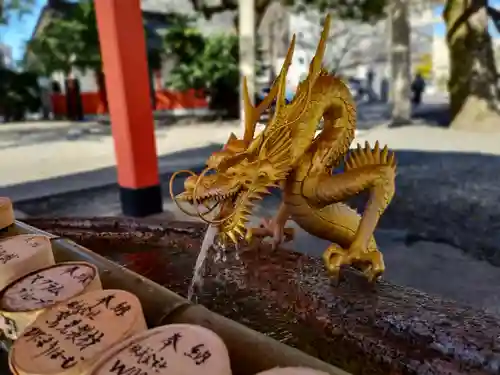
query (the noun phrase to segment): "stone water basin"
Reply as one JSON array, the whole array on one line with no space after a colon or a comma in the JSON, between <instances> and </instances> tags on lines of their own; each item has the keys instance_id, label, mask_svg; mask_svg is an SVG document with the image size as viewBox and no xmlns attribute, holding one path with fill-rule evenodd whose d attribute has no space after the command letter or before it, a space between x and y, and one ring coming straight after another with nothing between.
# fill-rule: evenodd
<instances>
[{"instance_id":1,"label":"stone water basin","mask_svg":"<svg viewBox=\"0 0 500 375\"><path fill-rule=\"evenodd\" d=\"M254 244L239 249L239 260L230 253L225 262L209 262L205 272L204 287L198 294L198 302L216 312L354 374L498 374L500 370L500 318L470 307L385 282L371 285L358 275L348 270L344 271L342 283L334 284L326 273L320 260L286 250L273 251L265 245ZM205 225L183 222L172 222L160 224L114 218L97 218L93 219L29 219L28 224L72 240L164 286L181 295L186 296L194 265L205 229Z\"/></svg>"}]
</instances>

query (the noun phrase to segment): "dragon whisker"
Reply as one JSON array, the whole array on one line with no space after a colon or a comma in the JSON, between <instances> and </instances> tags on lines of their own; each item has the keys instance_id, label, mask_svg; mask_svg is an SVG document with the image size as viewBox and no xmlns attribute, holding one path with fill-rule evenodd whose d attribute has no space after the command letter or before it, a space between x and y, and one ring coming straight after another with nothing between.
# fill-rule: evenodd
<instances>
[{"instance_id":1,"label":"dragon whisker","mask_svg":"<svg viewBox=\"0 0 500 375\"><path fill-rule=\"evenodd\" d=\"M211 225L221 224L230 219L235 215L237 211L233 210L228 216L220 219L208 219L205 213L200 212L199 207L200 198L197 193L201 182L203 177L213 168L207 167L199 175L192 193L194 206L195 206L199 218L208 224Z\"/></svg>"},{"instance_id":2,"label":"dragon whisker","mask_svg":"<svg viewBox=\"0 0 500 375\"><path fill-rule=\"evenodd\" d=\"M179 170L181 171L176 171L171 177L169 181L169 193L172 200L174 202L181 212L191 217L197 217L199 213L195 212L190 212L183 207L182 206L179 201L180 199L177 198L174 193L173 188L173 184L175 179L179 174L184 173L190 174L192 176L196 176L196 175L193 171L189 170Z\"/></svg>"}]
</instances>

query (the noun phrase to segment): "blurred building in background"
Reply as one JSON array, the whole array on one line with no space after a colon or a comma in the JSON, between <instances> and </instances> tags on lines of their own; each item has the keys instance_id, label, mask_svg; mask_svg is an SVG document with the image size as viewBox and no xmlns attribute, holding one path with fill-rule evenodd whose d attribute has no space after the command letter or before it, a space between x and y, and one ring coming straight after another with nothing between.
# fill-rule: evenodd
<instances>
[{"instance_id":1,"label":"blurred building in background","mask_svg":"<svg viewBox=\"0 0 500 375\"><path fill-rule=\"evenodd\" d=\"M141 6L145 27L148 31L146 45L147 49L161 49L165 34L169 26L168 21L168 15L174 13L188 15L196 15L191 2L183 0L141 0ZM167 92L164 87L166 79L175 61L169 56L162 56L161 69L157 71L150 71L151 87L154 92L161 91L165 94L174 96L176 100L166 100L166 110L183 113L187 110L204 110L206 103L197 99L192 93L184 93ZM73 68L72 77L78 80L85 114L94 113L100 106L100 99L98 95L98 87L95 72L88 70L83 72ZM42 9L32 34L32 38L37 37L51 20L58 17L65 17L76 4L68 0L48 0ZM234 12L227 11L213 15L210 20L205 20L202 16L198 17L197 24L200 31L206 35L223 32L234 32ZM65 93L64 73L55 73L44 82L44 87L49 90L49 86L57 87L56 91L60 97L56 98L59 105L54 104L55 112L62 111L64 99L61 95ZM179 102L175 108L171 108L171 102ZM27 55L26 59L37 57Z\"/></svg>"},{"instance_id":2,"label":"blurred building in background","mask_svg":"<svg viewBox=\"0 0 500 375\"><path fill-rule=\"evenodd\" d=\"M332 20L331 35L328 42L324 64L329 70L337 72L343 76L362 81L371 75L374 88L380 88L384 79L389 77L389 51L390 31L386 20L380 21L373 25L356 22L339 20L333 15ZM267 61L268 68L276 70L280 67L287 50L292 35L296 34L296 44L293 62L289 72L289 84L294 87L306 76L311 58L313 57L322 28L323 15L313 10L304 9L300 12L295 12L288 9L275 2L264 17L258 31L262 55ZM412 73L420 72L428 79L432 79L433 41L433 23L440 21L433 14L432 6L429 2L420 1L418 7L410 8Z\"/></svg>"},{"instance_id":3,"label":"blurred building in background","mask_svg":"<svg viewBox=\"0 0 500 375\"><path fill-rule=\"evenodd\" d=\"M168 13L175 13L193 15L194 11L191 2L183 0L141 0L141 7L143 14L145 26L150 32L149 37L146 42L148 48L159 48L163 42L163 36L168 28L167 17ZM67 0L48 0L46 4L42 9L35 27L33 31L33 38L39 34L52 18L64 16L75 4ZM204 20L201 16L198 21L198 26L201 31L207 35L211 33L232 31L234 29L233 22L233 12L226 12L214 15L210 21ZM93 72L80 72L76 69L73 73L74 77L79 79L80 83L80 88L82 92L89 92L97 90L96 80ZM164 81L170 70L173 62L167 56L163 62L161 72L155 72L156 83L160 84ZM63 86L63 73L54 75L52 78Z\"/></svg>"}]
</instances>

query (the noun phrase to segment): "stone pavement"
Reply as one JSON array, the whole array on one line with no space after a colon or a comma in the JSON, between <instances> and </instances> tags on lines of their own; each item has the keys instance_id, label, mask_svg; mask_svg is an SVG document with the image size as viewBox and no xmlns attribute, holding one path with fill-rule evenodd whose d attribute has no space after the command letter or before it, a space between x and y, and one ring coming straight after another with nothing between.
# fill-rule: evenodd
<instances>
[{"instance_id":1,"label":"stone pavement","mask_svg":"<svg viewBox=\"0 0 500 375\"><path fill-rule=\"evenodd\" d=\"M108 126L95 123L34 123L0 126L0 158L6 161L0 164L0 195L8 195L15 201L22 201L75 191L109 185L116 183L116 175L113 142ZM159 158L159 169L161 174L204 165L207 156L227 141L228 135L232 132L241 135L239 122L228 122L162 127L156 128L156 145ZM8 160L16 160L9 164Z\"/></svg>"},{"instance_id":2,"label":"stone pavement","mask_svg":"<svg viewBox=\"0 0 500 375\"><path fill-rule=\"evenodd\" d=\"M67 122L60 124L51 124L35 123L19 125L0 125L0 156L3 161L0 165L0 186L5 186L58 177L78 173L98 170L102 168L111 167L115 165L113 142L110 132L109 126L94 123L72 124ZM157 128L156 133L157 152L160 157L182 151L200 149L225 142L230 132L235 131L239 133L238 123L230 122L229 123L188 125ZM203 163L207 154L199 155L194 152L190 159L176 161L174 167ZM95 177L95 184L105 177L103 173ZM106 180L116 181L114 170ZM90 187L85 184L82 188Z\"/></svg>"},{"instance_id":3,"label":"stone pavement","mask_svg":"<svg viewBox=\"0 0 500 375\"><path fill-rule=\"evenodd\" d=\"M405 150L445 152L461 152L500 155L500 132L487 134L454 130L435 126L431 126L417 123L409 126L390 128L386 126L381 126L369 131L360 134L354 142L363 142L367 141L372 145L378 140L382 145L387 144L391 149L398 150Z\"/></svg>"},{"instance_id":4,"label":"stone pavement","mask_svg":"<svg viewBox=\"0 0 500 375\"><path fill-rule=\"evenodd\" d=\"M54 179L43 185L30 185L28 193L20 194L19 199L35 198L36 191L40 191L40 197L51 192L58 193L74 190L79 187L83 189L115 182L113 142L109 126L90 121L77 123L68 121L42 122L0 124L0 157L4 162L0 164L0 188L35 181ZM170 159L164 157L181 151L192 150L188 159L186 154L182 155L187 164L194 165L202 164L206 154L201 151L225 142L230 132L241 133L238 121L211 123L184 124L180 126L168 124L172 119L158 120L156 129L157 151L160 158L160 169L164 172ZM358 108L358 126L361 133L370 131L389 120L389 106L384 103L359 103ZM417 118L430 114L432 118L436 118L436 113L442 112L442 100L433 99L428 104L414 111ZM185 164L178 158L172 157L171 169L181 169ZM75 178L62 181L59 177L75 175ZM89 174L90 171L98 171L94 174Z\"/></svg>"}]
</instances>

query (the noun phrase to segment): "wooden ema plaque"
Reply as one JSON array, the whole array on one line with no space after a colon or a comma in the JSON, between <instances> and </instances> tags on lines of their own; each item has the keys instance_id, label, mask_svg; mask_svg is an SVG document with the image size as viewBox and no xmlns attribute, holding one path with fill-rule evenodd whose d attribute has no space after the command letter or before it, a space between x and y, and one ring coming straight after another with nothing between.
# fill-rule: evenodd
<instances>
[{"instance_id":1,"label":"wooden ema plaque","mask_svg":"<svg viewBox=\"0 0 500 375\"><path fill-rule=\"evenodd\" d=\"M122 290L99 290L83 294L56 305L42 312L37 318L19 337L14 343L9 353L9 365L13 374L24 375L79 375L87 372L92 364L110 347L126 338L146 329L146 325L141 306L137 296Z\"/></svg>"},{"instance_id":2,"label":"wooden ema plaque","mask_svg":"<svg viewBox=\"0 0 500 375\"><path fill-rule=\"evenodd\" d=\"M302 367L281 367L279 368L275 368L260 372L255 375L329 375L325 372L316 370L310 368Z\"/></svg>"},{"instance_id":3,"label":"wooden ema plaque","mask_svg":"<svg viewBox=\"0 0 500 375\"><path fill-rule=\"evenodd\" d=\"M90 371L90 375L112 375L116 374L145 375L186 375L190 374L219 375L231 375L230 361L228 351L222 339L213 332L200 326L185 324L173 324L160 327L140 333L110 349L96 364Z\"/></svg>"},{"instance_id":4,"label":"wooden ema plaque","mask_svg":"<svg viewBox=\"0 0 500 375\"><path fill-rule=\"evenodd\" d=\"M10 199L5 197L0 197L0 230L5 228L11 225L15 222L15 217L12 203Z\"/></svg>"},{"instance_id":5,"label":"wooden ema plaque","mask_svg":"<svg viewBox=\"0 0 500 375\"><path fill-rule=\"evenodd\" d=\"M29 273L55 264L51 243L48 237L40 235L23 234L7 238L0 240L0 289L4 289L8 285L15 280Z\"/></svg>"},{"instance_id":6,"label":"wooden ema plaque","mask_svg":"<svg viewBox=\"0 0 500 375\"><path fill-rule=\"evenodd\" d=\"M97 268L91 264L84 262L65 262L36 271L32 272L13 282L0 292L0 317L3 317L3 331L5 336L13 340L17 339L18 335L30 324L35 320L37 316L47 308L55 304L69 299L83 293L102 289Z\"/></svg>"}]
</instances>

